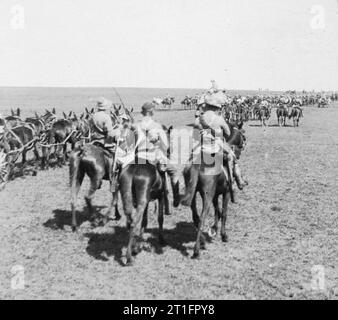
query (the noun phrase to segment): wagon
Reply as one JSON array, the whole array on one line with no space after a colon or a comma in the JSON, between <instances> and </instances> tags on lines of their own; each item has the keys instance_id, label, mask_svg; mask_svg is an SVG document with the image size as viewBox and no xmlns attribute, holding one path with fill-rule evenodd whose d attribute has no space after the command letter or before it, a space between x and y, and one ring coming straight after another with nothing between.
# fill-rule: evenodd
<instances>
[{"instance_id":1,"label":"wagon","mask_svg":"<svg viewBox=\"0 0 338 320\"><path fill-rule=\"evenodd\" d=\"M9 159L10 158L2 145L0 145L0 191L4 189L9 179L10 175L12 171L12 166L11 161L8 161Z\"/></svg>"},{"instance_id":2,"label":"wagon","mask_svg":"<svg viewBox=\"0 0 338 320\"><path fill-rule=\"evenodd\" d=\"M13 173L13 169L16 162L21 155L32 147L36 143L38 139L34 138L30 141L24 145L22 144L20 140L11 129L7 129L1 138L0 143L0 191L3 190L10 179ZM6 134L11 133L16 139L19 144L16 148L11 147L7 140Z\"/></svg>"}]
</instances>

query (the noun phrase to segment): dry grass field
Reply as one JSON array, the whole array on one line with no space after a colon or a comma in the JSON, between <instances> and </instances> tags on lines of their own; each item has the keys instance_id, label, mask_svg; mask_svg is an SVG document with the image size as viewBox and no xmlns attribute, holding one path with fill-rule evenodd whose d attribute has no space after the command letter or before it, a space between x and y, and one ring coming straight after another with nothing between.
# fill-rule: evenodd
<instances>
[{"instance_id":1,"label":"dry grass field","mask_svg":"<svg viewBox=\"0 0 338 320\"><path fill-rule=\"evenodd\" d=\"M250 185L243 191L236 194L237 203L230 205L227 223L228 243L222 243L219 236L209 243L198 261L190 259L196 235L192 222L190 209L183 207L173 209L172 216L165 216L165 247L160 247L157 236L157 220L152 205L149 214L150 220L143 251L137 257L134 267L122 266L128 236L124 219L112 226L93 228L86 219L83 196L88 186L87 180L80 193L78 208L82 223L78 233L72 233L70 226L71 221L67 167L38 172L38 176L26 176L12 180L0 194L0 299L219 299L338 299L338 293L338 190L338 108L333 105L328 109L304 108L304 116L298 128L276 126L276 117L274 112L265 130L252 121L245 126L248 145L242 156L241 165ZM157 113L157 118L164 123L182 127L193 121L193 112L186 111ZM24 266L25 288L20 290L11 289L13 266ZM111 200L106 182L93 200L97 210L105 210ZM316 265L324 271L324 286L316 286ZM208 218L208 225L213 219L213 212Z\"/></svg>"}]
</instances>

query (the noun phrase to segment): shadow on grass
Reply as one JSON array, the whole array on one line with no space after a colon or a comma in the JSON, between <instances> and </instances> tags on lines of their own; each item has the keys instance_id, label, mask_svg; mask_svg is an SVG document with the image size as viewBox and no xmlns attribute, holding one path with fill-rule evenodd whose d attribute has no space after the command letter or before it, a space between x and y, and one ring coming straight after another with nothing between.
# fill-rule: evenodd
<instances>
[{"instance_id":1,"label":"shadow on grass","mask_svg":"<svg viewBox=\"0 0 338 320\"><path fill-rule=\"evenodd\" d=\"M43 224L44 226L53 230L63 230L65 226L72 226L72 212L69 210L65 210L55 209L57 210L53 210L53 218L52 218L48 220ZM86 209L85 210L81 212L77 211L77 221L79 227L83 222L90 220L92 218L99 216L102 210L106 208L106 206L93 206L93 212L90 216Z\"/></svg>"},{"instance_id":2,"label":"shadow on grass","mask_svg":"<svg viewBox=\"0 0 338 320\"><path fill-rule=\"evenodd\" d=\"M115 226L113 232L100 234L93 232L86 233L85 236L89 238L88 245L86 249L87 253L96 259L103 261L109 261L108 257L113 256L115 261L117 261L120 265L124 265L122 260L123 254L123 248L127 247L129 239L129 233L125 227ZM182 222L176 224L175 229L164 230L163 235L165 243L161 244L158 237L159 233L157 228L146 229L146 233L150 234L150 236L145 242L151 246L155 254L163 254L163 247L169 247L178 251L184 256L188 256L189 255L185 244L196 240L196 231L192 223ZM210 243L210 240L206 235L206 240Z\"/></svg>"}]
</instances>

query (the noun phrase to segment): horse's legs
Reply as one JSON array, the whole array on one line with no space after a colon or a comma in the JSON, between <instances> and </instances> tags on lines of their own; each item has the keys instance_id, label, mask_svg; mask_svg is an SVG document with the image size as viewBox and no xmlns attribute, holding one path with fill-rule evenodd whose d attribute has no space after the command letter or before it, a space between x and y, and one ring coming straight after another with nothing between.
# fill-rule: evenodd
<instances>
[{"instance_id":1,"label":"horse's legs","mask_svg":"<svg viewBox=\"0 0 338 320\"><path fill-rule=\"evenodd\" d=\"M228 204L230 199L230 194L229 192L225 192L223 195L222 215L221 220L222 218L221 225L221 237L223 242L227 242L228 241L228 237L226 233L225 226L226 221L227 217Z\"/></svg>"},{"instance_id":2,"label":"horse's legs","mask_svg":"<svg viewBox=\"0 0 338 320\"><path fill-rule=\"evenodd\" d=\"M112 198L110 206L104 218L104 223L107 223L109 219L114 220L119 220L121 219L121 215L118 209L118 192L116 192L116 193L112 195Z\"/></svg>"},{"instance_id":3,"label":"horse's legs","mask_svg":"<svg viewBox=\"0 0 338 320\"><path fill-rule=\"evenodd\" d=\"M143 237L143 235L146 230L148 223L148 204L145 210L142 218L141 227L140 236Z\"/></svg>"},{"instance_id":4,"label":"horse's legs","mask_svg":"<svg viewBox=\"0 0 338 320\"><path fill-rule=\"evenodd\" d=\"M71 199L72 221L72 228L73 232L75 232L77 228L76 209L77 196L84 178L84 173L83 171L79 171L79 159L74 156L71 160L69 172L70 172L70 179L71 195Z\"/></svg>"},{"instance_id":5,"label":"horse's legs","mask_svg":"<svg viewBox=\"0 0 338 320\"><path fill-rule=\"evenodd\" d=\"M192 214L194 225L198 232L199 229L200 219L200 218L198 214L196 203L196 197L197 193L196 193L192 200L191 205ZM201 241L200 241L202 245L202 249L205 249L205 238L203 234L201 234Z\"/></svg>"},{"instance_id":6,"label":"horse's legs","mask_svg":"<svg viewBox=\"0 0 338 320\"><path fill-rule=\"evenodd\" d=\"M148 188L144 184L140 186L136 186L136 191L137 189L136 195L137 205L136 210L132 210L131 215L129 212L128 222L130 229L130 234L128 246L126 254L127 261L126 265L131 265L133 261L132 258L132 254L137 254L139 250L135 238L140 235L141 231L141 225L140 227L141 220L147 207L149 202L148 197Z\"/></svg>"},{"instance_id":7,"label":"horse's legs","mask_svg":"<svg viewBox=\"0 0 338 320\"><path fill-rule=\"evenodd\" d=\"M22 152L22 167L25 165L26 161L26 156L27 152L28 151L24 150Z\"/></svg>"},{"instance_id":8,"label":"horse's legs","mask_svg":"<svg viewBox=\"0 0 338 320\"><path fill-rule=\"evenodd\" d=\"M218 198L216 195L213 200L213 204L215 212L214 219L214 224L211 228L211 232L208 234L212 237L216 236L217 235L218 227L218 223L221 216L219 207L218 202Z\"/></svg>"},{"instance_id":9,"label":"horse's legs","mask_svg":"<svg viewBox=\"0 0 338 320\"><path fill-rule=\"evenodd\" d=\"M193 258L198 258L200 255L201 241L203 236L202 232L205 220L206 217L209 211L212 204L212 200L214 196L215 192L215 186L211 187L213 188L207 191L203 191L202 194L203 203L203 207L199 223L197 237L194 249L194 253L192 257Z\"/></svg>"},{"instance_id":10,"label":"horse's legs","mask_svg":"<svg viewBox=\"0 0 338 320\"><path fill-rule=\"evenodd\" d=\"M161 245L164 245L165 243L163 236L163 231L164 213L164 196L162 195L159 200L158 212L158 216L159 232L159 241Z\"/></svg>"},{"instance_id":11,"label":"horse's legs","mask_svg":"<svg viewBox=\"0 0 338 320\"><path fill-rule=\"evenodd\" d=\"M198 215L196 203L196 193L192 200L191 204L192 216L194 224L194 227L195 225L196 229L198 229L199 221L200 220Z\"/></svg>"},{"instance_id":12,"label":"horse's legs","mask_svg":"<svg viewBox=\"0 0 338 320\"><path fill-rule=\"evenodd\" d=\"M67 143L63 143L65 144L62 146L62 165L65 165L66 164L67 154Z\"/></svg>"},{"instance_id":13,"label":"horse's legs","mask_svg":"<svg viewBox=\"0 0 338 320\"><path fill-rule=\"evenodd\" d=\"M48 169L49 167L49 160L50 148L44 147L42 147L42 153L41 166L43 170Z\"/></svg>"},{"instance_id":14,"label":"horse's legs","mask_svg":"<svg viewBox=\"0 0 338 320\"><path fill-rule=\"evenodd\" d=\"M34 151L35 160L38 161L40 160L40 157L37 146L36 144L34 147L33 153Z\"/></svg>"},{"instance_id":15,"label":"horse's legs","mask_svg":"<svg viewBox=\"0 0 338 320\"><path fill-rule=\"evenodd\" d=\"M140 235L141 233L140 223L144 213L146 207L145 203L142 203L137 206L136 211L135 208L132 212L131 216L128 217L129 231L130 235L129 236L129 241L126 254L127 261L126 264L130 266L133 262L132 256L134 253L134 255L138 253L139 249L136 245L137 245L136 241L136 237Z\"/></svg>"},{"instance_id":16,"label":"horse's legs","mask_svg":"<svg viewBox=\"0 0 338 320\"><path fill-rule=\"evenodd\" d=\"M91 216L93 209L92 204L92 200L94 196L96 191L99 187L102 182L102 179L97 176L95 174L90 177L90 187L88 192L86 196L85 195L85 199L87 206L90 217Z\"/></svg>"},{"instance_id":17,"label":"horse's legs","mask_svg":"<svg viewBox=\"0 0 338 320\"><path fill-rule=\"evenodd\" d=\"M120 185L121 189L120 191L122 200L123 208L126 218L127 230L128 228L129 234L129 240L127 249L126 254L126 265L130 265L133 263L132 252L132 248L134 240L133 223L133 219L135 215L134 201L133 197L132 186L132 179L129 177L123 177L122 176Z\"/></svg>"}]
</instances>

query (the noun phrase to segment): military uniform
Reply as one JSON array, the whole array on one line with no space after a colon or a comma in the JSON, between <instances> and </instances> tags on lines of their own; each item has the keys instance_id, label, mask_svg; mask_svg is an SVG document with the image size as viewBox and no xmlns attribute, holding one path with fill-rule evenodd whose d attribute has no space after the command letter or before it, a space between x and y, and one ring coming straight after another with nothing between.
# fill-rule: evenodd
<instances>
[{"instance_id":1,"label":"military uniform","mask_svg":"<svg viewBox=\"0 0 338 320\"><path fill-rule=\"evenodd\" d=\"M137 157L139 162L145 160L153 164L158 166L161 171L166 171L170 177L171 182L174 194L174 207L178 206L179 202L179 183L177 170L170 160L167 156L167 151L169 147L169 142L166 134L161 125L152 119L152 113L155 107L156 106L152 103L147 102L142 107L143 118L135 125L138 134L137 151Z\"/></svg>"},{"instance_id":2,"label":"military uniform","mask_svg":"<svg viewBox=\"0 0 338 320\"><path fill-rule=\"evenodd\" d=\"M230 174L234 176L236 180L239 189L242 189L244 185L236 157L233 151L223 137L227 136L229 137L231 133L229 127L223 117L212 110L208 110L209 106L220 109L224 103L225 97L222 93L218 92L218 93L206 96L204 100L207 109L200 117L195 120L195 128L200 129L200 134L202 139L200 149L195 147L190 158L190 161L194 162L194 158L198 155L200 150L212 154L222 151L226 160L229 162ZM192 190L194 190L197 183L197 177L193 177L190 181L187 187L186 193L181 202L184 205L190 206L193 197ZM192 164L188 164L189 167Z\"/></svg>"},{"instance_id":3,"label":"military uniform","mask_svg":"<svg viewBox=\"0 0 338 320\"><path fill-rule=\"evenodd\" d=\"M98 141L105 145L109 146L114 142L116 142L119 137L121 133L121 129L117 126L113 126L112 120L110 115L106 111L110 109L111 103L110 101L104 98L100 98L97 103L97 112L93 114L91 121L93 131L92 140Z\"/></svg>"}]
</instances>

